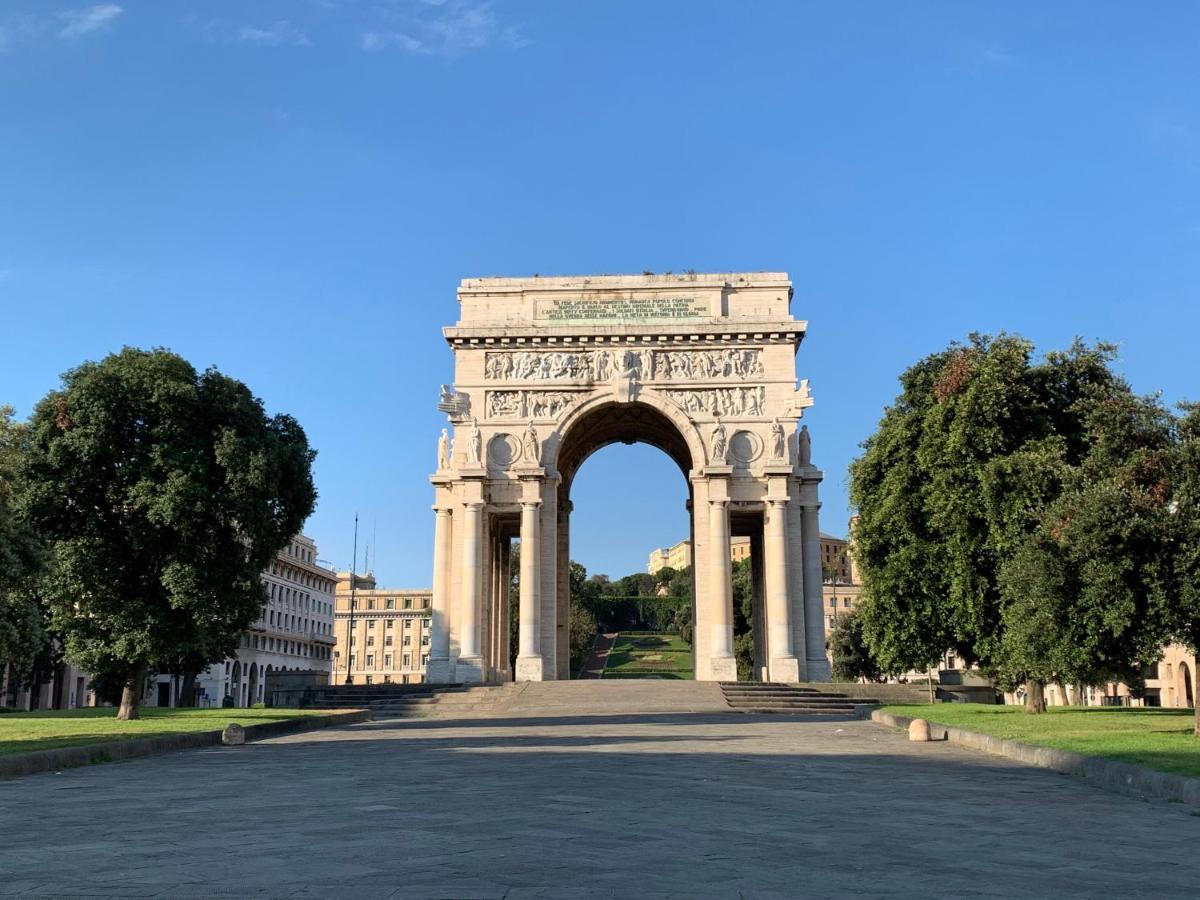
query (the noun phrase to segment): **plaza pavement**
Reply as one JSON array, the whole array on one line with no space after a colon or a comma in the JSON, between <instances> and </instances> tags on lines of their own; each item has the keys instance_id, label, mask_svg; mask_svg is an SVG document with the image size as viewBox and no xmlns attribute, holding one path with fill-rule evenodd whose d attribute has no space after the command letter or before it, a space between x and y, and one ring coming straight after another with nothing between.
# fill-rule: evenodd
<instances>
[{"instance_id":1,"label":"plaza pavement","mask_svg":"<svg viewBox=\"0 0 1200 900\"><path fill-rule=\"evenodd\" d=\"M939 743L914 745L895 732L861 720L668 711L613 712L615 700L651 696L601 681L559 690L545 686L491 717L377 722L229 748L214 748L0 782L0 896L551 898L602 897L772 898L777 897L1195 897L1200 880L1200 819L1185 805L1142 801L1105 792L1061 775ZM683 708L697 709L698 687L677 687Z\"/></svg>"}]
</instances>

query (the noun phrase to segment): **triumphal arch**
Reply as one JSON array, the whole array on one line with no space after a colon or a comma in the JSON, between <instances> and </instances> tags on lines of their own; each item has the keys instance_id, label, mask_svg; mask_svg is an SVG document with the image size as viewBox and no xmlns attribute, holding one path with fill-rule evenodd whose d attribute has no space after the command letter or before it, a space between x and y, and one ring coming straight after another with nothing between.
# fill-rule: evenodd
<instances>
[{"instance_id":1,"label":"triumphal arch","mask_svg":"<svg viewBox=\"0 0 1200 900\"><path fill-rule=\"evenodd\" d=\"M796 428L811 400L807 380L797 381L794 359L807 325L791 315L792 284L783 272L666 275L466 279L459 287L460 321L443 331L455 357L455 383L443 386L440 404L454 430L441 432L436 475L432 639L426 677L431 683L563 679L568 677L569 542L571 481L589 455L612 442L645 442L660 448L678 464L689 485L693 572L695 673L699 680L735 680L730 537L750 536L754 592L754 677L774 681L829 680L824 641L818 520L820 471L812 465L808 427ZM509 553L514 538L520 538L518 653L509 659Z\"/></svg>"}]
</instances>

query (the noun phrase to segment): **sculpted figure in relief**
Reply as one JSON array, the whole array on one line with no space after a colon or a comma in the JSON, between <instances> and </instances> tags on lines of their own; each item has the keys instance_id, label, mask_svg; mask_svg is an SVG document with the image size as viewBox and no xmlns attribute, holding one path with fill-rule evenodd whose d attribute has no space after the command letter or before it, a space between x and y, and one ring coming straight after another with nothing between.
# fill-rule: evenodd
<instances>
[{"instance_id":1,"label":"sculpted figure in relief","mask_svg":"<svg viewBox=\"0 0 1200 900\"><path fill-rule=\"evenodd\" d=\"M476 419L472 416L468 433L467 454L468 464L472 466L479 466L481 463L482 443L481 438L481 433Z\"/></svg>"},{"instance_id":2,"label":"sculpted figure in relief","mask_svg":"<svg viewBox=\"0 0 1200 900\"><path fill-rule=\"evenodd\" d=\"M771 429L773 452L773 456L774 460L787 461L787 446L784 428L776 417L773 421Z\"/></svg>"},{"instance_id":3,"label":"sculpted figure in relief","mask_svg":"<svg viewBox=\"0 0 1200 900\"><path fill-rule=\"evenodd\" d=\"M712 464L722 465L727 462L727 453L728 449L727 434L725 427L718 417L717 422L712 434L710 455Z\"/></svg>"},{"instance_id":4,"label":"sculpted figure in relief","mask_svg":"<svg viewBox=\"0 0 1200 900\"><path fill-rule=\"evenodd\" d=\"M803 466L811 465L811 439L806 425L803 425L798 435L797 443L798 449L798 463Z\"/></svg>"},{"instance_id":5,"label":"sculpted figure in relief","mask_svg":"<svg viewBox=\"0 0 1200 900\"><path fill-rule=\"evenodd\" d=\"M540 464L540 448L536 429L532 421L530 421L525 432L524 440L523 453L528 464L535 466Z\"/></svg>"},{"instance_id":6,"label":"sculpted figure in relief","mask_svg":"<svg viewBox=\"0 0 1200 900\"><path fill-rule=\"evenodd\" d=\"M451 469L451 461L450 440L447 429L443 428L438 441L438 467L439 471L445 471Z\"/></svg>"}]
</instances>

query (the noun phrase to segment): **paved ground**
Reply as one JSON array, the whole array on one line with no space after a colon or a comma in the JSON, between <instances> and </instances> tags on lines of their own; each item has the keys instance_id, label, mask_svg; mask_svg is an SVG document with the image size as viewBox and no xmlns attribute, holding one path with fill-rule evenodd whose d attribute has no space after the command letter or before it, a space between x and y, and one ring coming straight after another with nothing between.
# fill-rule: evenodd
<instances>
[{"instance_id":1,"label":"paved ground","mask_svg":"<svg viewBox=\"0 0 1200 900\"><path fill-rule=\"evenodd\" d=\"M579 679L584 680L597 679L601 678L610 653L618 635L616 632L597 635L580 668Z\"/></svg>"},{"instance_id":2,"label":"paved ground","mask_svg":"<svg viewBox=\"0 0 1200 900\"><path fill-rule=\"evenodd\" d=\"M811 896L914 897L1195 897L1200 878L1200 820L1189 807L1112 795L1057 774L940 744L916 745L870 722L712 713L604 714L584 693L573 687L576 714L373 723L233 748L218 748L0 782L0 895L215 897L676 897L757 898Z\"/></svg>"}]
</instances>

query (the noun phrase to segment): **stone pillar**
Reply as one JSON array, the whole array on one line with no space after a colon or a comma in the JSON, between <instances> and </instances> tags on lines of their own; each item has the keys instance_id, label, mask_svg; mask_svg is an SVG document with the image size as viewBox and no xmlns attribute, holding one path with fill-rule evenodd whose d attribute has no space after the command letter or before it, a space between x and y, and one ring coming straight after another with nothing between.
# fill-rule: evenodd
<instances>
[{"instance_id":1,"label":"stone pillar","mask_svg":"<svg viewBox=\"0 0 1200 900\"><path fill-rule=\"evenodd\" d=\"M830 681L830 668L825 649L822 584L823 580L820 553L819 504L815 499L816 485L805 485L806 495L802 511L803 572L806 670L807 678L812 681Z\"/></svg>"},{"instance_id":2,"label":"stone pillar","mask_svg":"<svg viewBox=\"0 0 1200 900\"><path fill-rule=\"evenodd\" d=\"M519 652L516 668L516 681L539 681L544 679L543 659L540 650L541 625L540 620L541 601L540 530L540 515L541 501L521 500L520 600L519 617Z\"/></svg>"},{"instance_id":3,"label":"stone pillar","mask_svg":"<svg viewBox=\"0 0 1200 900\"><path fill-rule=\"evenodd\" d=\"M431 651L425 679L431 683L448 683L453 681L449 655L450 643L450 607L451 509L435 508L435 517L431 625Z\"/></svg>"},{"instance_id":4,"label":"stone pillar","mask_svg":"<svg viewBox=\"0 0 1200 900\"><path fill-rule=\"evenodd\" d=\"M511 624L511 541L507 533L501 543L499 568L501 574L500 609L499 663L501 681L513 681L513 663L510 640Z\"/></svg>"},{"instance_id":5,"label":"stone pillar","mask_svg":"<svg viewBox=\"0 0 1200 900\"><path fill-rule=\"evenodd\" d=\"M461 682L478 682L482 680L482 660L480 650L480 598L482 562L481 558L482 548L481 543L483 500L471 500L464 503L463 520L461 587L459 626L460 653L456 666L456 679Z\"/></svg>"},{"instance_id":6,"label":"stone pillar","mask_svg":"<svg viewBox=\"0 0 1200 900\"><path fill-rule=\"evenodd\" d=\"M793 652L791 629L790 600L787 587L788 583L787 562L788 553L787 538L787 499L771 499L769 505L765 539L765 567L769 670L770 680L776 682L799 682L799 662Z\"/></svg>"},{"instance_id":7,"label":"stone pillar","mask_svg":"<svg viewBox=\"0 0 1200 900\"><path fill-rule=\"evenodd\" d=\"M708 625L710 653L710 671L712 680L733 681L737 679L736 662L733 655L732 588L729 537L728 500L724 499L709 500L709 601L707 605L711 617Z\"/></svg>"}]
</instances>

